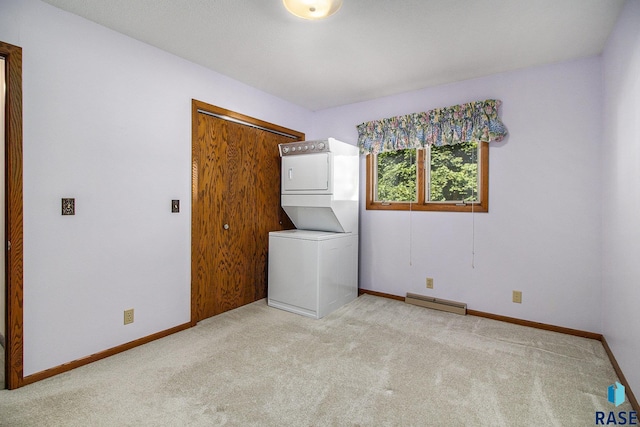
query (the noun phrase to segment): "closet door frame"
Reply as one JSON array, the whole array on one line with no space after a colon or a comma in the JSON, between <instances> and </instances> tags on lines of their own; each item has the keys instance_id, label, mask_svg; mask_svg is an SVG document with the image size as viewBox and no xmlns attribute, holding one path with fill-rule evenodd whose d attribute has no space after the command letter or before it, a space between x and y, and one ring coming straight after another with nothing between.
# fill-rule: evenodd
<instances>
[{"instance_id":1,"label":"closet door frame","mask_svg":"<svg viewBox=\"0 0 640 427\"><path fill-rule=\"evenodd\" d=\"M192 99L192 193L191 246L191 325L195 325L199 321L203 319L200 298L200 284L198 279L199 269L203 268L198 261L197 255L199 238L201 234L200 218L196 217L196 208L199 196L198 189L199 172L198 167L201 154L199 135L199 114L205 114L265 131L284 136L292 142L305 140L305 134L297 131L267 122L229 110ZM279 169L273 172L279 176ZM207 269L216 267L203 267Z\"/></svg>"},{"instance_id":2,"label":"closet door frame","mask_svg":"<svg viewBox=\"0 0 640 427\"><path fill-rule=\"evenodd\" d=\"M6 303L5 384L7 388L14 389L24 385L23 355L24 353L23 322L23 162L22 83L22 51L20 47L0 42L0 56L4 57L6 74L5 135L4 147L5 151L5 243L5 257Z\"/></svg>"}]
</instances>

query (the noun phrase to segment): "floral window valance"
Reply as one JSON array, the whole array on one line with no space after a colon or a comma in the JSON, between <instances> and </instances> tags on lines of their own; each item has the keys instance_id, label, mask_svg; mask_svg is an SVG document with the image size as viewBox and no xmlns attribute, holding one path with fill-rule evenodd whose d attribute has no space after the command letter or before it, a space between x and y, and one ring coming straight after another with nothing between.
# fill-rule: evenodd
<instances>
[{"instance_id":1,"label":"floral window valance","mask_svg":"<svg viewBox=\"0 0 640 427\"><path fill-rule=\"evenodd\" d=\"M363 123L357 126L359 136L358 143L361 153L374 153L410 148L420 148L429 145L442 146L474 141L481 142L501 141L507 133L507 129L498 117L498 108L502 102L498 100L484 100L416 113Z\"/></svg>"}]
</instances>

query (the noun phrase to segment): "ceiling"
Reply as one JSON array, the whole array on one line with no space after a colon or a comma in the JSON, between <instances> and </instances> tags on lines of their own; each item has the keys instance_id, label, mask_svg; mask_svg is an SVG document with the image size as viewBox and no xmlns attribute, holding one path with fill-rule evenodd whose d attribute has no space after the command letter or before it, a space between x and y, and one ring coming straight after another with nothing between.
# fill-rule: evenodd
<instances>
[{"instance_id":1,"label":"ceiling","mask_svg":"<svg viewBox=\"0 0 640 427\"><path fill-rule=\"evenodd\" d=\"M345 0L341 9L334 15L322 21L307 21L290 15L280 0L43 0L46 2L313 111L511 70L600 54L625 0Z\"/></svg>"}]
</instances>

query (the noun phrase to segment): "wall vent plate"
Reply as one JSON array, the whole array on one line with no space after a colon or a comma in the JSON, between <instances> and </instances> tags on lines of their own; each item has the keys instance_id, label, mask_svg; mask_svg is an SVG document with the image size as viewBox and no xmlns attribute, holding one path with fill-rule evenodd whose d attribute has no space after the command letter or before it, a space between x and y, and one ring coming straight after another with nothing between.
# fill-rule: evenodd
<instances>
[{"instance_id":1,"label":"wall vent plate","mask_svg":"<svg viewBox=\"0 0 640 427\"><path fill-rule=\"evenodd\" d=\"M73 198L62 198L62 215L75 215L75 199Z\"/></svg>"},{"instance_id":2,"label":"wall vent plate","mask_svg":"<svg viewBox=\"0 0 640 427\"><path fill-rule=\"evenodd\" d=\"M172 200L171 208L171 212L174 213L179 213L180 209L180 201L178 200Z\"/></svg>"},{"instance_id":3,"label":"wall vent plate","mask_svg":"<svg viewBox=\"0 0 640 427\"><path fill-rule=\"evenodd\" d=\"M407 293L405 299L406 303L424 307L453 313L463 315L467 315L467 304L454 301L441 299L412 293Z\"/></svg>"}]
</instances>

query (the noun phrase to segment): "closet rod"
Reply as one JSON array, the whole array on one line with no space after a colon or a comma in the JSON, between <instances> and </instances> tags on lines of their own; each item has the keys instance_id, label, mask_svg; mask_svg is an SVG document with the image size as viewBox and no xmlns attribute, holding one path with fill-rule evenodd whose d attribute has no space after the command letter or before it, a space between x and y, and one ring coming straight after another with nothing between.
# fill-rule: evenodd
<instances>
[{"instance_id":1,"label":"closet rod","mask_svg":"<svg viewBox=\"0 0 640 427\"><path fill-rule=\"evenodd\" d=\"M218 114L207 111L206 110L198 109L197 112L204 114L239 124L249 126L261 130L280 135L289 138L293 139L298 140L298 137L293 135L267 128L248 122L225 115Z\"/></svg>"}]
</instances>

